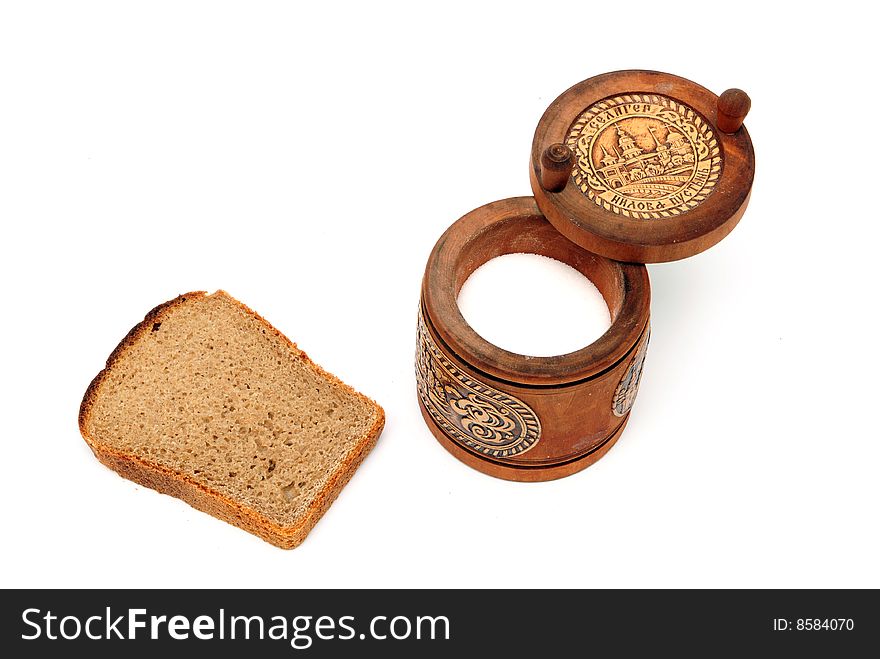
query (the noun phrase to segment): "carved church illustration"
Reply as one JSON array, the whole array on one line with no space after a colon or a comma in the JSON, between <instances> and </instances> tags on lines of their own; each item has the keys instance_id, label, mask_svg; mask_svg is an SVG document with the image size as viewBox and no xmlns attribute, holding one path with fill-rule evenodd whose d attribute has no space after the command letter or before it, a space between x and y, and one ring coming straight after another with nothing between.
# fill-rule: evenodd
<instances>
[{"instance_id":1,"label":"carved church illustration","mask_svg":"<svg viewBox=\"0 0 880 659\"><path fill-rule=\"evenodd\" d=\"M663 143L658 140L653 127L647 127L655 146L652 150L645 150L638 145L632 135L617 124L617 145L611 145L611 153L602 145L601 167L597 170L610 189L619 189L628 186L636 187L640 190L651 189L658 194L665 194L674 191L689 180L695 160L692 149L683 134L670 127Z\"/></svg>"}]
</instances>

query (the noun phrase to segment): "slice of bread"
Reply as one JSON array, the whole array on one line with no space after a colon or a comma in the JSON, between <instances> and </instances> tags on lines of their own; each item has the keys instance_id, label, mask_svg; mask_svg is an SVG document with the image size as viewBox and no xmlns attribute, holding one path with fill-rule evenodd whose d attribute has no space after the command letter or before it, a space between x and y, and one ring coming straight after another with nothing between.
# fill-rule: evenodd
<instances>
[{"instance_id":1,"label":"slice of bread","mask_svg":"<svg viewBox=\"0 0 880 659\"><path fill-rule=\"evenodd\" d=\"M80 431L97 458L105 465L137 483L179 498L196 508L257 535L281 548L292 548L302 542L376 442L385 422L383 408L326 372L260 316L224 292L190 292L155 308L121 342L86 391L79 413Z\"/></svg>"}]
</instances>

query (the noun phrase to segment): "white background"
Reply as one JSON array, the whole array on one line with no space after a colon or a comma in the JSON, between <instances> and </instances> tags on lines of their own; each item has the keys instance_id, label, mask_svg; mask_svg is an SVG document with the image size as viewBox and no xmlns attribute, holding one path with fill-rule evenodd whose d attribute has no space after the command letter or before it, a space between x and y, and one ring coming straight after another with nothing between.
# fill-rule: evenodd
<instances>
[{"instance_id":1,"label":"white background","mask_svg":"<svg viewBox=\"0 0 880 659\"><path fill-rule=\"evenodd\" d=\"M2 230L2 548L0 586L424 587L483 586L879 587L880 576L875 259L878 234L878 107L875 24L853 4L700 3L441 3L429 9L414 3L5 2L0 10L0 223ZM747 123L758 157L751 205L739 227L720 245L687 261L651 267L654 332L639 399L624 437L602 461L576 476L547 484L516 484L489 478L458 463L432 438L417 410L412 363L418 293L423 266L435 241L455 219L485 202L530 193L526 167L533 131L546 106L570 85L593 75L625 67L676 72L715 90L742 86L754 100ZM383 404L389 421L377 447L300 549L284 552L171 498L134 485L98 464L79 436L76 420L81 395L117 342L153 306L188 290L225 288L298 342L318 363Z\"/></svg>"}]
</instances>

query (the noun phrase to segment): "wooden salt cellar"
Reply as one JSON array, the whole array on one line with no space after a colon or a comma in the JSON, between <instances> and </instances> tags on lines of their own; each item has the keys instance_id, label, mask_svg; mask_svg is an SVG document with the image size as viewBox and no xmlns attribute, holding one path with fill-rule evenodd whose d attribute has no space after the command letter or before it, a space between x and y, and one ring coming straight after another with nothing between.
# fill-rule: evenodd
<instances>
[{"instance_id":1,"label":"wooden salt cellar","mask_svg":"<svg viewBox=\"0 0 880 659\"><path fill-rule=\"evenodd\" d=\"M443 234L430 254L423 279L419 310L416 373L420 407L428 427L443 446L464 463L492 476L519 481L541 481L567 476L589 466L607 452L624 431L637 392L650 335L650 283L644 263L681 259L706 249L726 236L740 219L748 203L754 172L754 154L743 121L751 102L741 90L729 90L719 97L686 79L650 71L622 71L592 78L572 87L551 104L538 125L533 143L530 176L534 196L496 201L464 215ZM572 266L592 281L603 295L611 313L611 328L597 341L573 353L551 357L530 357L509 352L484 340L466 323L455 301L463 284L478 267L497 256L521 252L549 256ZM511 322L529 309L525 299L521 309L511 309Z\"/></svg>"}]
</instances>

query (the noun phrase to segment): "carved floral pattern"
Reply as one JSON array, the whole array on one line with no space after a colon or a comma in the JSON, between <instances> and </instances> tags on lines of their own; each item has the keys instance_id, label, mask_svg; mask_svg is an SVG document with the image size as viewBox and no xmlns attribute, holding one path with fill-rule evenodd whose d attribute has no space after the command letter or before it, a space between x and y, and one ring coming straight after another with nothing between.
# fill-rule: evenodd
<instances>
[{"instance_id":1,"label":"carved floral pattern","mask_svg":"<svg viewBox=\"0 0 880 659\"><path fill-rule=\"evenodd\" d=\"M612 407L614 415L623 418L631 409L637 394L650 337L650 327L648 327L644 336L618 386L612 401Z\"/></svg>"},{"instance_id":2,"label":"carved floral pattern","mask_svg":"<svg viewBox=\"0 0 880 659\"><path fill-rule=\"evenodd\" d=\"M418 341L416 359L416 375L420 399L428 413L450 438L470 450L492 457L509 457L522 454L535 446L541 436L541 427L537 416L531 408L521 401L486 384L473 379L461 372L441 351L428 333L420 307L418 321Z\"/></svg>"}]
</instances>

